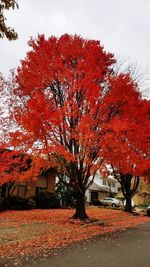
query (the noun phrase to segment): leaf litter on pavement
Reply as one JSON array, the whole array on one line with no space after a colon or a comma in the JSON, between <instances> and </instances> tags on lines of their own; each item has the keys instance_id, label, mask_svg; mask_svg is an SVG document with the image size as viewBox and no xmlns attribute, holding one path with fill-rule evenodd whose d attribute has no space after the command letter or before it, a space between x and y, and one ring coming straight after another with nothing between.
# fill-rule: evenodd
<instances>
[{"instance_id":1,"label":"leaf litter on pavement","mask_svg":"<svg viewBox=\"0 0 150 267\"><path fill-rule=\"evenodd\" d=\"M47 210L43 210L17 211L5 211L0 214L0 258L3 259L7 258L10 259L24 258L28 261L30 255L33 259L39 256L44 258L51 254L58 255L53 250L64 247L75 242L85 240L97 235L102 235L123 229L129 228L148 221L150 219L144 215L134 216L121 210L117 210L97 208L92 208L87 210L87 212L91 220L84 223L79 220L68 219L74 214L74 210L68 209ZM18 264L20 260L13 262Z\"/></svg>"}]
</instances>

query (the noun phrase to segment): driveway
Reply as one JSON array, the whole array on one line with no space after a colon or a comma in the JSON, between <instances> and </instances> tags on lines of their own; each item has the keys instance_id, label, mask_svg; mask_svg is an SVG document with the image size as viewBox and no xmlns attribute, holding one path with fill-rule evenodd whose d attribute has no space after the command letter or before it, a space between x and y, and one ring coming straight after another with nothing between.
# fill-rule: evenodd
<instances>
[{"instance_id":1,"label":"driveway","mask_svg":"<svg viewBox=\"0 0 150 267\"><path fill-rule=\"evenodd\" d=\"M39 259L35 262L31 264L26 262L22 267L30 267L34 266L39 267L150 267L150 223L145 224L136 226L135 228L126 230L119 232L114 233L99 237L93 238L88 241L72 245L67 248L59 250L55 254L51 256L47 259Z\"/></svg>"}]
</instances>

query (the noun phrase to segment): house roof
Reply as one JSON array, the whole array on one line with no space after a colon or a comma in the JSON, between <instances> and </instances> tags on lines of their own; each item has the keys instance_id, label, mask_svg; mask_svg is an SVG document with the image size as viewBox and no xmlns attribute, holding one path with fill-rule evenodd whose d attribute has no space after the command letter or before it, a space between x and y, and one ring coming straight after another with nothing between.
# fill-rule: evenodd
<instances>
[{"instance_id":1,"label":"house roof","mask_svg":"<svg viewBox=\"0 0 150 267\"><path fill-rule=\"evenodd\" d=\"M93 182L93 183L89 188L89 190L94 191L105 192L109 192L109 190L110 190L108 186L103 186L97 185L97 184Z\"/></svg>"}]
</instances>

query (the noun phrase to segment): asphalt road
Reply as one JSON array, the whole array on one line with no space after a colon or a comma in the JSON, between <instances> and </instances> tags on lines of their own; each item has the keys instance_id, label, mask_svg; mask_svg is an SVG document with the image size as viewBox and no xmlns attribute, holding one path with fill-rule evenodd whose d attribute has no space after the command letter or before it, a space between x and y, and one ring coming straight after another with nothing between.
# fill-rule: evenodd
<instances>
[{"instance_id":1,"label":"asphalt road","mask_svg":"<svg viewBox=\"0 0 150 267\"><path fill-rule=\"evenodd\" d=\"M50 256L46 259L39 259L32 263L25 263L20 266L25 267L36 267L98 267L150 267L150 223L145 223L147 224L136 226L135 228L122 231L111 234L101 237L96 237L91 239L87 242L83 242L72 245L67 248L59 250L55 254Z\"/></svg>"}]
</instances>

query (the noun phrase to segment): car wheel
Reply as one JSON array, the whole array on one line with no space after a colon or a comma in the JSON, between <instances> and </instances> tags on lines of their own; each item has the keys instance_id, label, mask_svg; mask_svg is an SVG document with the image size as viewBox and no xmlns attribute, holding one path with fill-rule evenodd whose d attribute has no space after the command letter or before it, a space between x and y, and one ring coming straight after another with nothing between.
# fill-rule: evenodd
<instances>
[{"instance_id":1,"label":"car wheel","mask_svg":"<svg viewBox=\"0 0 150 267\"><path fill-rule=\"evenodd\" d=\"M116 204L114 203L113 202L112 207L116 207Z\"/></svg>"}]
</instances>

